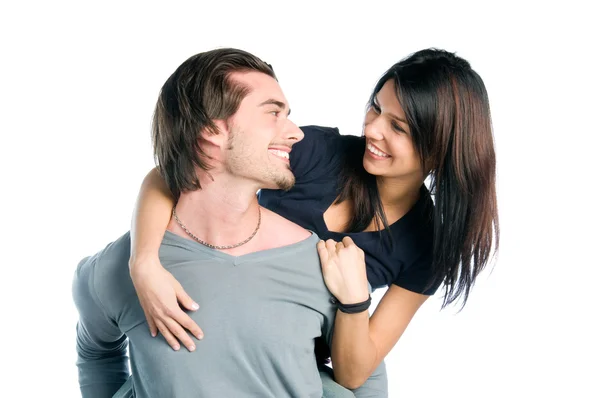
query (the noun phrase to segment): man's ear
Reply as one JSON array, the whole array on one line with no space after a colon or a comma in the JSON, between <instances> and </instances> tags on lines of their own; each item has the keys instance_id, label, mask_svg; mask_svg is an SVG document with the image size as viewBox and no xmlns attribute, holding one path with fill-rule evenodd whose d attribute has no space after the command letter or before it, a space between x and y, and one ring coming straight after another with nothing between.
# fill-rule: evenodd
<instances>
[{"instance_id":1,"label":"man's ear","mask_svg":"<svg viewBox=\"0 0 600 398\"><path fill-rule=\"evenodd\" d=\"M203 129L201 132L201 139L210 145L216 147L223 148L226 144L229 133L227 123L223 120L213 120L216 130Z\"/></svg>"}]
</instances>

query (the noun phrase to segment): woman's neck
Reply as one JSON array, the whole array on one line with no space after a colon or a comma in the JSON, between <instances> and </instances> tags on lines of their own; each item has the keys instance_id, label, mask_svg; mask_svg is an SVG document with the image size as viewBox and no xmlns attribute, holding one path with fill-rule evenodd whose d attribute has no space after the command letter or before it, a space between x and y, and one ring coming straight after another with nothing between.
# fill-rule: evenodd
<instances>
[{"instance_id":1,"label":"woman's neck","mask_svg":"<svg viewBox=\"0 0 600 398\"><path fill-rule=\"evenodd\" d=\"M414 180L410 181L402 179L396 179L381 177L377 177L377 183L379 195L388 222L392 223L405 215L415 204L419 200L421 188L423 181L419 180Z\"/></svg>"}]
</instances>

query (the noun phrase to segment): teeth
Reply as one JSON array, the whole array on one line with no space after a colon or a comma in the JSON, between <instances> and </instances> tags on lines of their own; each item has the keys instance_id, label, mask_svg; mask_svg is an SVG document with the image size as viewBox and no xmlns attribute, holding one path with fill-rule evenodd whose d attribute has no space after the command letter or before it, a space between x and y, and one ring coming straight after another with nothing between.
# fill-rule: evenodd
<instances>
[{"instance_id":1,"label":"teeth","mask_svg":"<svg viewBox=\"0 0 600 398\"><path fill-rule=\"evenodd\" d=\"M387 154L375 148L373 145L369 144L368 143L367 148L367 149L372 153L378 156L383 157L390 157Z\"/></svg>"},{"instance_id":2,"label":"teeth","mask_svg":"<svg viewBox=\"0 0 600 398\"><path fill-rule=\"evenodd\" d=\"M289 160L289 153L284 151L272 149L271 149L268 151L276 156Z\"/></svg>"}]
</instances>

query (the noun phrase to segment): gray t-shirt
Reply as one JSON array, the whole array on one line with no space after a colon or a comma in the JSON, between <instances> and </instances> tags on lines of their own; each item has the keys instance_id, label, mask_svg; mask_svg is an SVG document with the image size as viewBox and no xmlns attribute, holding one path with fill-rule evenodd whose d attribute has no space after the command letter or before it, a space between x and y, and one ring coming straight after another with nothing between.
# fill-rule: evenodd
<instances>
[{"instance_id":1,"label":"gray t-shirt","mask_svg":"<svg viewBox=\"0 0 600 398\"><path fill-rule=\"evenodd\" d=\"M319 239L315 234L299 243L235 257L167 232L160 248L160 261L200 305L200 309L189 314L203 329L206 337L197 343L195 352L172 350L162 337L152 338L129 274L130 236L126 234L95 255L82 260L77 269L73 285L73 296L80 315L77 327L77 349L80 387L84 398L111 397L129 377L127 344L129 348L134 393L136 397L259 397L263 398L304 397L321 397L322 387L314 355L314 339L323 335L330 344L336 309L323 280L316 245ZM357 397L386 397L387 383L383 367L362 387L354 392Z\"/></svg>"}]
</instances>

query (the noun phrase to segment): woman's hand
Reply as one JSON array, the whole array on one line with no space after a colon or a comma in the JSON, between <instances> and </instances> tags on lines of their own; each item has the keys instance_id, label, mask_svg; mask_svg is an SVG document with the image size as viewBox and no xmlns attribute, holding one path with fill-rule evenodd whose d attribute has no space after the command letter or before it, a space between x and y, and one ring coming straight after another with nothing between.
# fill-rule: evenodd
<instances>
[{"instance_id":1,"label":"woman's hand","mask_svg":"<svg viewBox=\"0 0 600 398\"><path fill-rule=\"evenodd\" d=\"M191 351L195 351L195 345L193 341L184 329L188 330L199 339L203 339L203 332L199 327L182 309L179 304L193 312L200 307L190 298L181 285L160 263L158 257L141 261L130 262L130 274L141 305L143 309L153 337L157 335L157 329L163 335L169 345L175 350L179 350L180 346L178 340Z\"/></svg>"},{"instance_id":2,"label":"woman's hand","mask_svg":"<svg viewBox=\"0 0 600 398\"><path fill-rule=\"evenodd\" d=\"M343 304L353 304L360 303L368 299L369 295L368 281L366 273L366 267L364 257L364 252L348 237L344 237L341 243L330 239L325 242L321 240L318 244L317 247L321 262L322 270L325 282L331 293Z\"/></svg>"}]
</instances>

